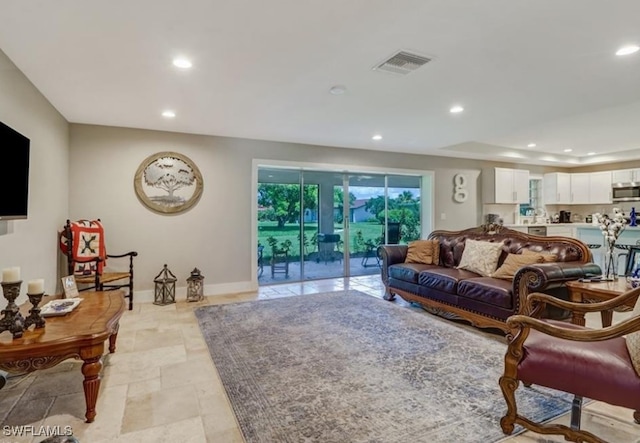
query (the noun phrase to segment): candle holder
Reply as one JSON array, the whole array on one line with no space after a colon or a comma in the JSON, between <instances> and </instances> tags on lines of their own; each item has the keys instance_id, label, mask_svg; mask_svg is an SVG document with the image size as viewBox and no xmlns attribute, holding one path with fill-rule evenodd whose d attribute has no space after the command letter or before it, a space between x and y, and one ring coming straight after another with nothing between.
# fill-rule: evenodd
<instances>
[{"instance_id":1,"label":"candle holder","mask_svg":"<svg viewBox=\"0 0 640 443\"><path fill-rule=\"evenodd\" d=\"M26 293L32 306L33 306L25 320L25 329L29 328L31 325L35 325L35 329L42 328L45 326L45 322L44 318L40 314L41 310L38 306L42 300L44 292L33 294Z\"/></svg>"},{"instance_id":2,"label":"candle holder","mask_svg":"<svg viewBox=\"0 0 640 443\"><path fill-rule=\"evenodd\" d=\"M1 282L4 297L8 300L8 305L1 313L3 317L0 321L0 333L1 333L7 330L11 332L14 339L22 337L25 326L25 321L15 301L19 295L22 281L21 280L14 282Z\"/></svg>"}]
</instances>

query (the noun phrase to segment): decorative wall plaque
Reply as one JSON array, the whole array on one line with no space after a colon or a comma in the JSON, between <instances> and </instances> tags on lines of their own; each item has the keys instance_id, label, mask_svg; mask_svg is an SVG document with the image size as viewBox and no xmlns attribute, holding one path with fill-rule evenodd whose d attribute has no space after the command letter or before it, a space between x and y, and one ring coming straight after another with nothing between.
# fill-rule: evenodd
<instances>
[{"instance_id":1,"label":"decorative wall plaque","mask_svg":"<svg viewBox=\"0 0 640 443\"><path fill-rule=\"evenodd\" d=\"M181 154L173 152L160 152L146 158L137 169L134 179L134 189L141 202L151 210L165 214L173 214L185 211L195 205L201 196L203 189L203 181L201 173L195 164L187 157Z\"/></svg>"},{"instance_id":2,"label":"decorative wall plaque","mask_svg":"<svg viewBox=\"0 0 640 443\"><path fill-rule=\"evenodd\" d=\"M454 176L453 182L454 180L453 198L455 202L462 203L466 201L468 196L468 191L466 187L467 185L467 180L465 175L459 173Z\"/></svg>"}]
</instances>

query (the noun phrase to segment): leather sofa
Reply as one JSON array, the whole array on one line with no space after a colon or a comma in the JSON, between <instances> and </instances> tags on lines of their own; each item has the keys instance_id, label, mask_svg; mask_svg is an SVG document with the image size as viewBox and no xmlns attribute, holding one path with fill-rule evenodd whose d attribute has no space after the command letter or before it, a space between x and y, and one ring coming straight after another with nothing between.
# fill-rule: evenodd
<instances>
[{"instance_id":1,"label":"leather sofa","mask_svg":"<svg viewBox=\"0 0 640 443\"><path fill-rule=\"evenodd\" d=\"M506 333L510 332L506 322L509 316L517 314L529 315L526 298L529 293L540 292L563 298L567 298L565 282L601 274L601 268L592 262L592 255L587 246L579 240L566 237L547 237L531 235L512 230L493 223L461 231L433 231L429 236L430 240L437 239L439 247L439 264L405 263L408 250L408 245L381 245L377 251L382 260L381 276L386 288L384 299L392 301L397 294L407 301L418 303L429 312L451 319L463 319L480 328L497 328ZM498 267L509 254L520 254L525 249L554 255L555 262L528 264L518 269L512 280L479 275L470 271L457 268L461 260L467 239L502 243Z\"/></svg>"}]
</instances>

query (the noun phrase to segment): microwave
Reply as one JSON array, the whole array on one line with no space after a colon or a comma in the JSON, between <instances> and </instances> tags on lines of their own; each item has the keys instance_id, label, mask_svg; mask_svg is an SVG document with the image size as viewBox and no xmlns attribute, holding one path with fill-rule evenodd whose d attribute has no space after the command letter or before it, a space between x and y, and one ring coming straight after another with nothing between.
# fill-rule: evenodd
<instances>
[{"instance_id":1,"label":"microwave","mask_svg":"<svg viewBox=\"0 0 640 443\"><path fill-rule=\"evenodd\" d=\"M627 202L640 201L640 183L637 183L619 183L612 186L612 202Z\"/></svg>"}]
</instances>

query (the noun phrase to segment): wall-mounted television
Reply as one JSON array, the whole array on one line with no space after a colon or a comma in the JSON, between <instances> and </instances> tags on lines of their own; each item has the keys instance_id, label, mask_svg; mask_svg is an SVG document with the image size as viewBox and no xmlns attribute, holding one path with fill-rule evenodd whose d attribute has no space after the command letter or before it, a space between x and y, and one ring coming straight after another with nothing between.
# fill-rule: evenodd
<instances>
[{"instance_id":1,"label":"wall-mounted television","mask_svg":"<svg viewBox=\"0 0 640 443\"><path fill-rule=\"evenodd\" d=\"M19 219L27 219L28 203L30 140L26 137L8 126L0 122L0 153L3 166L3 170L0 174L0 187L3 191L0 197L0 220Z\"/></svg>"}]
</instances>

